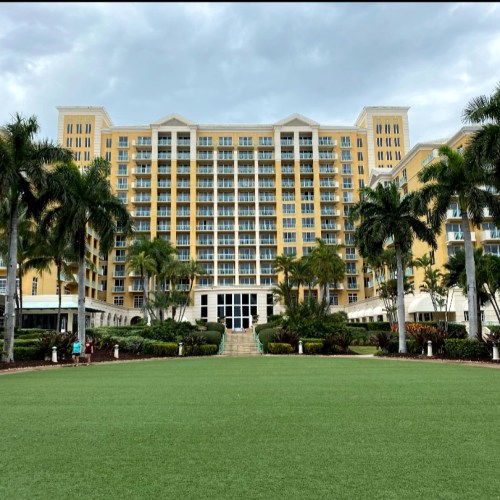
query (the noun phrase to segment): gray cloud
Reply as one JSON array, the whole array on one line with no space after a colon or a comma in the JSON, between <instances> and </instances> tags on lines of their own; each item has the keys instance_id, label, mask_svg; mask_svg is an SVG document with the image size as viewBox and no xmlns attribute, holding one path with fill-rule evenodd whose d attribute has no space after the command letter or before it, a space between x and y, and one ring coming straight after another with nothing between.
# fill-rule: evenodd
<instances>
[{"instance_id":1,"label":"gray cloud","mask_svg":"<svg viewBox=\"0 0 500 500\"><path fill-rule=\"evenodd\" d=\"M496 3L465 4L437 3L243 3L169 3L80 3L6 3L0 11L0 94L4 103L0 109L0 123L6 123L17 111L39 117L42 136L56 139L57 105L104 105L116 124L147 124L174 111L199 123L271 123L297 111L321 123L352 125L364 105L409 105L411 143L452 135L462 125L461 112L470 98L491 93L500 78L500 9Z\"/></svg>"}]
</instances>

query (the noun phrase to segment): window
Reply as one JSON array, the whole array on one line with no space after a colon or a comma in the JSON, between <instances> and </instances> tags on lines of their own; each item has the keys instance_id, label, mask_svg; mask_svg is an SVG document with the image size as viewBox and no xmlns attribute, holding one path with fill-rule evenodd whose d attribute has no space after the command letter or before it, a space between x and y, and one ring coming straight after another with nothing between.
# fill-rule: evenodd
<instances>
[{"instance_id":1,"label":"window","mask_svg":"<svg viewBox=\"0 0 500 500\"><path fill-rule=\"evenodd\" d=\"M391 128L390 123L386 123L385 126L385 133L388 134L391 132Z\"/></svg>"},{"instance_id":2,"label":"window","mask_svg":"<svg viewBox=\"0 0 500 500\"><path fill-rule=\"evenodd\" d=\"M350 215L351 210L351 206L345 206L343 207L344 217L349 217Z\"/></svg>"},{"instance_id":3,"label":"window","mask_svg":"<svg viewBox=\"0 0 500 500\"><path fill-rule=\"evenodd\" d=\"M349 164L342 164L342 174L345 175L351 175L352 173L352 166Z\"/></svg>"},{"instance_id":4,"label":"window","mask_svg":"<svg viewBox=\"0 0 500 500\"><path fill-rule=\"evenodd\" d=\"M396 147L400 147L400 138L396 137L394 140L394 144Z\"/></svg>"},{"instance_id":5,"label":"window","mask_svg":"<svg viewBox=\"0 0 500 500\"><path fill-rule=\"evenodd\" d=\"M358 161L363 161L363 154L362 152L358 152L357 155Z\"/></svg>"},{"instance_id":6,"label":"window","mask_svg":"<svg viewBox=\"0 0 500 500\"><path fill-rule=\"evenodd\" d=\"M399 124L395 123L394 126L394 133L397 134L399 133ZM399 143L399 138L398 141Z\"/></svg>"},{"instance_id":7,"label":"window","mask_svg":"<svg viewBox=\"0 0 500 500\"><path fill-rule=\"evenodd\" d=\"M383 157L383 153L382 151L378 151L377 156L378 156L378 160L382 160L384 159Z\"/></svg>"},{"instance_id":8,"label":"window","mask_svg":"<svg viewBox=\"0 0 500 500\"><path fill-rule=\"evenodd\" d=\"M347 147L347 148L351 147L350 137L348 136L341 136L341 147Z\"/></svg>"},{"instance_id":9,"label":"window","mask_svg":"<svg viewBox=\"0 0 500 500\"><path fill-rule=\"evenodd\" d=\"M365 187L365 183L363 179L359 179L358 182L359 188L361 189Z\"/></svg>"},{"instance_id":10,"label":"window","mask_svg":"<svg viewBox=\"0 0 500 500\"><path fill-rule=\"evenodd\" d=\"M283 191L282 194L282 200L285 201L294 201L295 199L295 192L291 192Z\"/></svg>"},{"instance_id":11,"label":"window","mask_svg":"<svg viewBox=\"0 0 500 500\"><path fill-rule=\"evenodd\" d=\"M66 148L67 147L69 148L72 147L72 138L67 138Z\"/></svg>"},{"instance_id":12,"label":"window","mask_svg":"<svg viewBox=\"0 0 500 500\"><path fill-rule=\"evenodd\" d=\"M386 159L392 161L392 153L391 151L387 151L386 154Z\"/></svg>"},{"instance_id":13,"label":"window","mask_svg":"<svg viewBox=\"0 0 500 500\"><path fill-rule=\"evenodd\" d=\"M252 137L239 137L239 145L242 146L252 146Z\"/></svg>"},{"instance_id":14,"label":"window","mask_svg":"<svg viewBox=\"0 0 500 500\"><path fill-rule=\"evenodd\" d=\"M81 134L82 132L82 125L83 124L80 123L76 124L76 132L77 134Z\"/></svg>"},{"instance_id":15,"label":"window","mask_svg":"<svg viewBox=\"0 0 500 500\"><path fill-rule=\"evenodd\" d=\"M314 218L302 218L302 227L305 228L314 228L315 226Z\"/></svg>"},{"instance_id":16,"label":"window","mask_svg":"<svg viewBox=\"0 0 500 500\"><path fill-rule=\"evenodd\" d=\"M118 194L117 192L117 197L123 204L127 204L128 200L127 193L125 192L119 192Z\"/></svg>"},{"instance_id":17,"label":"window","mask_svg":"<svg viewBox=\"0 0 500 500\"><path fill-rule=\"evenodd\" d=\"M377 144L378 147L382 147L383 145L383 139L380 137L379 136L376 140Z\"/></svg>"},{"instance_id":18,"label":"window","mask_svg":"<svg viewBox=\"0 0 500 500\"><path fill-rule=\"evenodd\" d=\"M283 213L288 214L295 214L295 205L291 204L284 204L283 207Z\"/></svg>"},{"instance_id":19,"label":"window","mask_svg":"<svg viewBox=\"0 0 500 500\"><path fill-rule=\"evenodd\" d=\"M86 151L85 153L84 151L84 161L90 161L90 152Z\"/></svg>"},{"instance_id":20,"label":"window","mask_svg":"<svg viewBox=\"0 0 500 500\"><path fill-rule=\"evenodd\" d=\"M272 146L272 137L259 137L259 145L262 146Z\"/></svg>"},{"instance_id":21,"label":"window","mask_svg":"<svg viewBox=\"0 0 500 500\"><path fill-rule=\"evenodd\" d=\"M233 142L232 137L219 137L219 141L218 142L219 146L232 146L233 144Z\"/></svg>"},{"instance_id":22,"label":"window","mask_svg":"<svg viewBox=\"0 0 500 500\"><path fill-rule=\"evenodd\" d=\"M301 206L301 212L303 213L310 214L314 213L314 204L312 203L302 203Z\"/></svg>"},{"instance_id":23,"label":"window","mask_svg":"<svg viewBox=\"0 0 500 500\"><path fill-rule=\"evenodd\" d=\"M400 151L396 151L395 154L395 159L399 161L400 159L401 161L401 155Z\"/></svg>"},{"instance_id":24,"label":"window","mask_svg":"<svg viewBox=\"0 0 500 500\"><path fill-rule=\"evenodd\" d=\"M346 203L353 203L354 201L354 199L353 192L349 191L343 193L343 202Z\"/></svg>"},{"instance_id":25,"label":"window","mask_svg":"<svg viewBox=\"0 0 500 500\"><path fill-rule=\"evenodd\" d=\"M91 132L91 125L90 123L86 123L85 132L86 134L90 134Z\"/></svg>"},{"instance_id":26,"label":"window","mask_svg":"<svg viewBox=\"0 0 500 500\"><path fill-rule=\"evenodd\" d=\"M376 125L376 133L380 134L381 132L382 134L382 126L380 122L379 121Z\"/></svg>"},{"instance_id":27,"label":"window","mask_svg":"<svg viewBox=\"0 0 500 500\"><path fill-rule=\"evenodd\" d=\"M128 175L128 168L127 164L119 164L118 167L118 175Z\"/></svg>"},{"instance_id":28,"label":"window","mask_svg":"<svg viewBox=\"0 0 500 500\"><path fill-rule=\"evenodd\" d=\"M37 295L38 289L38 278L36 277L34 277L32 281L32 295Z\"/></svg>"},{"instance_id":29,"label":"window","mask_svg":"<svg viewBox=\"0 0 500 500\"><path fill-rule=\"evenodd\" d=\"M106 141L106 148L111 148L112 146L112 140L111 138L107 138Z\"/></svg>"},{"instance_id":30,"label":"window","mask_svg":"<svg viewBox=\"0 0 500 500\"><path fill-rule=\"evenodd\" d=\"M286 255L296 255L297 253L296 247L284 247L283 250L283 254Z\"/></svg>"},{"instance_id":31,"label":"window","mask_svg":"<svg viewBox=\"0 0 500 500\"><path fill-rule=\"evenodd\" d=\"M80 161L81 159L81 152L76 152L74 153L75 157L75 161Z\"/></svg>"},{"instance_id":32,"label":"window","mask_svg":"<svg viewBox=\"0 0 500 500\"><path fill-rule=\"evenodd\" d=\"M73 125L72 123L68 123L67 126L67 133L70 134L73 132Z\"/></svg>"},{"instance_id":33,"label":"window","mask_svg":"<svg viewBox=\"0 0 500 500\"><path fill-rule=\"evenodd\" d=\"M302 235L302 241L305 243L310 242L314 242L315 240L315 233L313 232L303 232Z\"/></svg>"},{"instance_id":34,"label":"window","mask_svg":"<svg viewBox=\"0 0 500 500\"><path fill-rule=\"evenodd\" d=\"M285 244L286 243L295 243L296 241L296 233L294 232L284 232L283 235Z\"/></svg>"},{"instance_id":35,"label":"window","mask_svg":"<svg viewBox=\"0 0 500 500\"><path fill-rule=\"evenodd\" d=\"M90 139L91 138L87 137L85 139L85 147L88 148L90 147Z\"/></svg>"},{"instance_id":36,"label":"window","mask_svg":"<svg viewBox=\"0 0 500 500\"><path fill-rule=\"evenodd\" d=\"M75 146L77 147L81 147L81 138L76 138L75 141Z\"/></svg>"},{"instance_id":37,"label":"window","mask_svg":"<svg viewBox=\"0 0 500 500\"><path fill-rule=\"evenodd\" d=\"M357 138L357 147L359 148L363 147L363 142L362 138Z\"/></svg>"},{"instance_id":38,"label":"window","mask_svg":"<svg viewBox=\"0 0 500 500\"><path fill-rule=\"evenodd\" d=\"M118 143L118 147L128 147L128 137L126 136L119 136Z\"/></svg>"},{"instance_id":39,"label":"window","mask_svg":"<svg viewBox=\"0 0 500 500\"><path fill-rule=\"evenodd\" d=\"M356 248L354 247L347 247L345 248L346 260L355 260L356 258Z\"/></svg>"},{"instance_id":40,"label":"window","mask_svg":"<svg viewBox=\"0 0 500 500\"><path fill-rule=\"evenodd\" d=\"M114 305L116 306L123 307L124 305L124 297L122 296L115 296L114 299Z\"/></svg>"},{"instance_id":41,"label":"window","mask_svg":"<svg viewBox=\"0 0 500 500\"><path fill-rule=\"evenodd\" d=\"M342 179L343 183L343 189L352 189L353 187L352 178L350 177L345 177Z\"/></svg>"},{"instance_id":42,"label":"window","mask_svg":"<svg viewBox=\"0 0 500 500\"><path fill-rule=\"evenodd\" d=\"M137 295L135 296L134 297L134 303L133 307L136 308L143 308L144 304L144 297L141 295Z\"/></svg>"},{"instance_id":43,"label":"window","mask_svg":"<svg viewBox=\"0 0 500 500\"><path fill-rule=\"evenodd\" d=\"M360 175L364 175L364 166L362 165L358 165L358 174Z\"/></svg>"},{"instance_id":44,"label":"window","mask_svg":"<svg viewBox=\"0 0 500 500\"><path fill-rule=\"evenodd\" d=\"M387 147L391 147L391 144L392 140L389 136L387 139L386 137L386 145Z\"/></svg>"},{"instance_id":45,"label":"window","mask_svg":"<svg viewBox=\"0 0 500 500\"><path fill-rule=\"evenodd\" d=\"M344 231L354 231L354 225L353 223L348 221L344 221Z\"/></svg>"},{"instance_id":46,"label":"window","mask_svg":"<svg viewBox=\"0 0 500 500\"><path fill-rule=\"evenodd\" d=\"M351 303L356 303L357 301L357 293L349 293L348 296L348 302Z\"/></svg>"},{"instance_id":47,"label":"window","mask_svg":"<svg viewBox=\"0 0 500 500\"><path fill-rule=\"evenodd\" d=\"M111 152L106 152L105 154L105 158L107 161L111 161Z\"/></svg>"},{"instance_id":48,"label":"window","mask_svg":"<svg viewBox=\"0 0 500 500\"><path fill-rule=\"evenodd\" d=\"M283 221L283 227L286 228L295 228L296 226L296 219L294 218L284 218Z\"/></svg>"},{"instance_id":49,"label":"window","mask_svg":"<svg viewBox=\"0 0 500 500\"><path fill-rule=\"evenodd\" d=\"M120 150L119 152L118 150L118 161L128 161L128 151L124 151Z\"/></svg>"},{"instance_id":50,"label":"window","mask_svg":"<svg viewBox=\"0 0 500 500\"><path fill-rule=\"evenodd\" d=\"M330 305L339 305L339 298L338 294L335 293L330 295Z\"/></svg>"}]
</instances>

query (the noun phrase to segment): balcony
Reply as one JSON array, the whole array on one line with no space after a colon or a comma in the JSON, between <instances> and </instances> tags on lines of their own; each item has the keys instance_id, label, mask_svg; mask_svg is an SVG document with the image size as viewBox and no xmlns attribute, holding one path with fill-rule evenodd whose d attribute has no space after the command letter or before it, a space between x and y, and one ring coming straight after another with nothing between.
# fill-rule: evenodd
<instances>
[{"instance_id":1,"label":"balcony","mask_svg":"<svg viewBox=\"0 0 500 500\"><path fill-rule=\"evenodd\" d=\"M213 254L198 254L198 255L197 259L201 261L212 261L213 259Z\"/></svg>"},{"instance_id":2,"label":"balcony","mask_svg":"<svg viewBox=\"0 0 500 500\"><path fill-rule=\"evenodd\" d=\"M152 153L150 152L139 152L137 153L132 155L132 159L135 160L151 160L152 156Z\"/></svg>"},{"instance_id":3,"label":"balcony","mask_svg":"<svg viewBox=\"0 0 500 500\"><path fill-rule=\"evenodd\" d=\"M446 218L447 220L456 219L460 219L460 221L462 217L461 212L459 209L448 209L446 213Z\"/></svg>"},{"instance_id":4,"label":"balcony","mask_svg":"<svg viewBox=\"0 0 500 500\"><path fill-rule=\"evenodd\" d=\"M171 225L169 224L163 224L159 223L158 225L157 223L157 231L169 231L171 229Z\"/></svg>"},{"instance_id":5,"label":"balcony","mask_svg":"<svg viewBox=\"0 0 500 500\"><path fill-rule=\"evenodd\" d=\"M165 152L162 151L158 152L158 159L161 160L170 160L172 156L171 152Z\"/></svg>"},{"instance_id":6,"label":"balcony","mask_svg":"<svg viewBox=\"0 0 500 500\"><path fill-rule=\"evenodd\" d=\"M235 254L233 253L222 253L224 254L219 254L218 257L219 260L235 260Z\"/></svg>"},{"instance_id":7,"label":"balcony","mask_svg":"<svg viewBox=\"0 0 500 500\"><path fill-rule=\"evenodd\" d=\"M159 138L158 141L158 146L171 146L172 142L171 138Z\"/></svg>"},{"instance_id":8,"label":"balcony","mask_svg":"<svg viewBox=\"0 0 500 500\"><path fill-rule=\"evenodd\" d=\"M500 229L494 229L496 230L489 229L487 230L482 230L480 233L480 239L481 243L490 242L498 242L500 239Z\"/></svg>"},{"instance_id":9,"label":"balcony","mask_svg":"<svg viewBox=\"0 0 500 500\"><path fill-rule=\"evenodd\" d=\"M152 140L153 139L149 138L141 137L143 138L138 138L137 141L135 140L132 141L132 145L135 146L151 146L152 144Z\"/></svg>"},{"instance_id":10,"label":"balcony","mask_svg":"<svg viewBox=\"0 0 500 500\"><path fill-rule=\"evenodd\" d=\"M234 246L235 241L234 238L219 238L218 243L218 245L223 246Z\"/></svg>"},{"instance_id":11,"label":"balcony","mask_svg":"<svg viewBox=\"0 0 500 500\"><path fill-rule=\"evenodd\" d=\"M140 285L129 285L128 287L128 291L131 292L144 292L144 288L142 284Z\"/></svg>"},{"instance_id":12,"label":"balcony","mask_svg":"<svg viewBox=\"0 0 500 500\"><path fill-rule=\"evenodd\" d=\"M446 243L448 244L459 243L463 243L464 241L464 233L461 231L454 231L450 232L446 232ZM471 241L474 242L476 241L476 236L474 232L471 232ZM483 231L481 233L485 232L487 231Z\"/></svg>"},{"instance_id":13,"label":"balcony","mask_svg":"<svg viewBox=\"0 0 500 500\"><path fill-rule=\"evenodd\" d=\"M213 231L214 226L211 224L197 224L195 228L199 231Z\"/></svg>"},{"instance_id":14,"label":"balcony","mask_svg":"<svg viewBox=\"0 0 500 500\"><path fill-rule=\"evenodd\" d=\"M125 291L125 287L123 286L114 286L112 290L115 293L123 293Z\"/></svg>"}]
</instances>

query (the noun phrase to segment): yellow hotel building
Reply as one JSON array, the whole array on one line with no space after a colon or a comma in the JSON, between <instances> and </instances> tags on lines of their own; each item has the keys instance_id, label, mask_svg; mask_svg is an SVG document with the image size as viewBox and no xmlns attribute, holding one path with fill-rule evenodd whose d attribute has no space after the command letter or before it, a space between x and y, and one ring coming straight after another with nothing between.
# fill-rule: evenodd
<instances>
[{"instance_id":1,"label":"yellow hotel building","mask_svg":"<svg viewBox=\"0 0 500 500\"><path fill-rule=\"evenodd\" d=\"M347 218L362 186L397 180L403 193L418 188L417 172L436 157L439 145L446 144L455 149L463 148L475 127L464 127L451 138L409 147L408 107L364 107L353 126L323 125L296 113L274 124L198 124L174 113L147 125L114 125L104 107L59 107L57 143L74 151L77 164L82 167L97 155L107 158L112 166L110 181L112 189L127 207L134 218L137 235L166 238L177 250L179 260L197 259L205 271L194 287L193 305L187 308L186 319L214 321L225 315L227 328L248 328L255 313L262 323L280 307L273 305L272 288L280 280L273 267L274 258L283 254L305 255L313 248L317 237L331 243L342 244L341 255L347 265L344 283L332 284L330 291L332 309L346 311L352 321L374 321L388 318L377 294L372 275L363 272L363 263L353 243L353 227ZM142 315L143 292L141 280L127 270L125 261L130 241L117 234L114 248L105 261L99 259L97 242L89 230L88 249L100 273L86 272L88 325L126 324ZM23 279L23 288L27 314L41 314L56 303L55 272L40 277L32 272ZM435 265L440 266L462 245L457 208L452 205L434 257ZM405 271L414 283L415 294L405 296L407 320L432 319L432 309L428 297L418 292L424 271L410 268ZM499 232L488 219L483 227L473 232L474 245L484 245L485 251L500 254ZM467 319L465 298L459 291L454 293L451 318L461 323ZM64 299L68 305L68 329L75 320L76 284L66 283ZM423 243L415 243L413 254L416 258L430 251ZM486 320L494 321L493 312L485 307ZM5 286L5 278L0 277L0 294Z\"/></svg>"}]
</instances>

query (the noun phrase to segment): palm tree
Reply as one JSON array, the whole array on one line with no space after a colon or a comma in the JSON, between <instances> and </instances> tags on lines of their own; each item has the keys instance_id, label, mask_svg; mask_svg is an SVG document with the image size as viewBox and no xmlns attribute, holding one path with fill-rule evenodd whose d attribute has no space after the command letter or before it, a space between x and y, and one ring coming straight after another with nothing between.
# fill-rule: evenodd
<instances>
[{"instance_id":1,"label":"palm tree","mask_svg":"<svg viewBox=\"0 0 500 500\"><path fill-rule=\"evenodd\" d=\"M329 284L343 281L345 274L345 263L338 254L340 246L327 244L320 238L316 238L316 247L310 252L309 256L312 268L322 291L321 296L321 301L329 304Z\"/></svg>"},{"instance_id":2,"label":"palm tree","mask_svg":"<svg viewBox=\"0 0 500 500\"><path fill-rule=\"evenodd\" d=\"M138 244L134 243L129 249L129 253L126 259L129 271L139 274L143 286L145 313L145 318L149 326L151 321L149 311L148 313L149 293L149 287L150 275L156 272L156 261L151 255L147 255L145 250L139 250L142 246L140 242Z\"/></svg>"},{"instance_id":3,"label":"palm tree","mask_svg":"<svg viewBox=\"0 0 500 500\"><path fill-rule=\"evenodd\" d=\"M317 277L314 274L309 256L303 256L298 260L294 261L291 268L291 280L297 287L300 293L300 287L306 284L309 286L309 292L312 287Z\"/></svg>"},{"instance_id":4,"label":"palm tree","mask_svg":"<svg viewBox=\"0 0 500 500\"><path fill-rule=\"evenodd\" d=\"M277 256L274 262L274 266L277 272L283 272L284 276L284 281L286 285L289 285L289 278L292 271L295 260L295 255L285 254Z\"/></svg>"},{"instance_id":5,"label":"palm tree","mask_svg":"<svg viewBox=\"0 0 500 500\"><path fill-rule=\"evenodd\" d=\"M111 191L107 180L110 170L110 162L98 156L81 172L75 164L59 166L51 174L51 195L56 203L51 205L45 214L43 223L44 227L49 227L54 224L56 235L61 238L70 238L72 246L78 256L78 333L80 342L85 343L85 258L87 239L87 228L91 227L99 240L100 252L107 255L113 245L118 225L126 236L132 231L132 220L129 213L122 203Z\"/></svg>"},{"instance_id":6,"label":"palm tree","mask_svg":"<svg viewBox=\"0 0 500 500\"><path fill-rule=\"evenodd\" d=\"M353 208L351 217L353 221L361 220L355 231L355 238L356 244L363 257L371 257L379 255L383 252L385 245L392 240L396 251L397 279L397 299L399 342L399 352L407 353L406 342L404 292L403 254L410 253L414 239L418 239L429 244L432 248L436 248L436 242L434 232L419 218L425 215L425 210L417 201L415 192L401 198L398 184L393 182L385 186L379 184L375 188L365 187L360 190L360 200Z\"/></svg>"},{"instance_id":7,"label":"palm tree","mask_svg":"<svg viewBox=\"0 0 500 500\"><path fill-rule=\"evenodd\" d=\"M486 207L494 214L500 214L500 202L490 189L492 178L489 172L476 162L466 161L468 153L465 153L465 157L447 146L442 146L439 150L440 160L429 165L419 172L418 178L424 185L420 194L420 199L426 206L432 203L430 214L432 225L437 233L441 231L450 203L456 199L461 212L465 255L465 261L469 310L469 338L475 338L479 335L478 326L477 293L473 249L470 224L478 227L483 221Z\"/></svg>"},{"instance_id":8,"label":"palm tree","mask_svg":"<svg viewBox=\"0 0 500 500\"><path fill-rule=\"evenodd\" d=\"M45 166L59 162L70 162L73 153L48 141L35 142L34 137L39 131L39 127L36 117L24 118L17 113L12 122L4 127L0 136L0 198L8 200L9 208L9 240L6 305L5 311L4 348L2 355L2 361L14 361L13 351L15 316L14 298L16 291L17 252L18 236L18 207L25 205L29 215L41 209L36 196L44 185L46 174Z\"/></svg>"},{"instance_id":9,"label":"palm tree","mask_svg":"<svg viewBox=\"0 0 500 500\"><path fill-rule=\"evenodd\" d=\"M498 84L492 95L488 96L482 95L470 100L463 112L463 119L466 123L479 124L483 125L481 129L473 134L472 140L468 148L469 154L482 165L494 168L497 185L500 185L500 84Z\"/></svg>"},{"instance_id":10,"label":"palm tree","mask_svg":"<svg viewBox=\"0 0 500 500\"><path fill-rule=\"evenodd\" d=\"M196 277L204 273L197 261L191 259L190 261L186 262L184 268L183 273L185 277L189 280L189 284L186 296L186 299L180 313L179 321L182 321L188 304L189 303L192 290Z\"/></svg>"}]
</instances>

